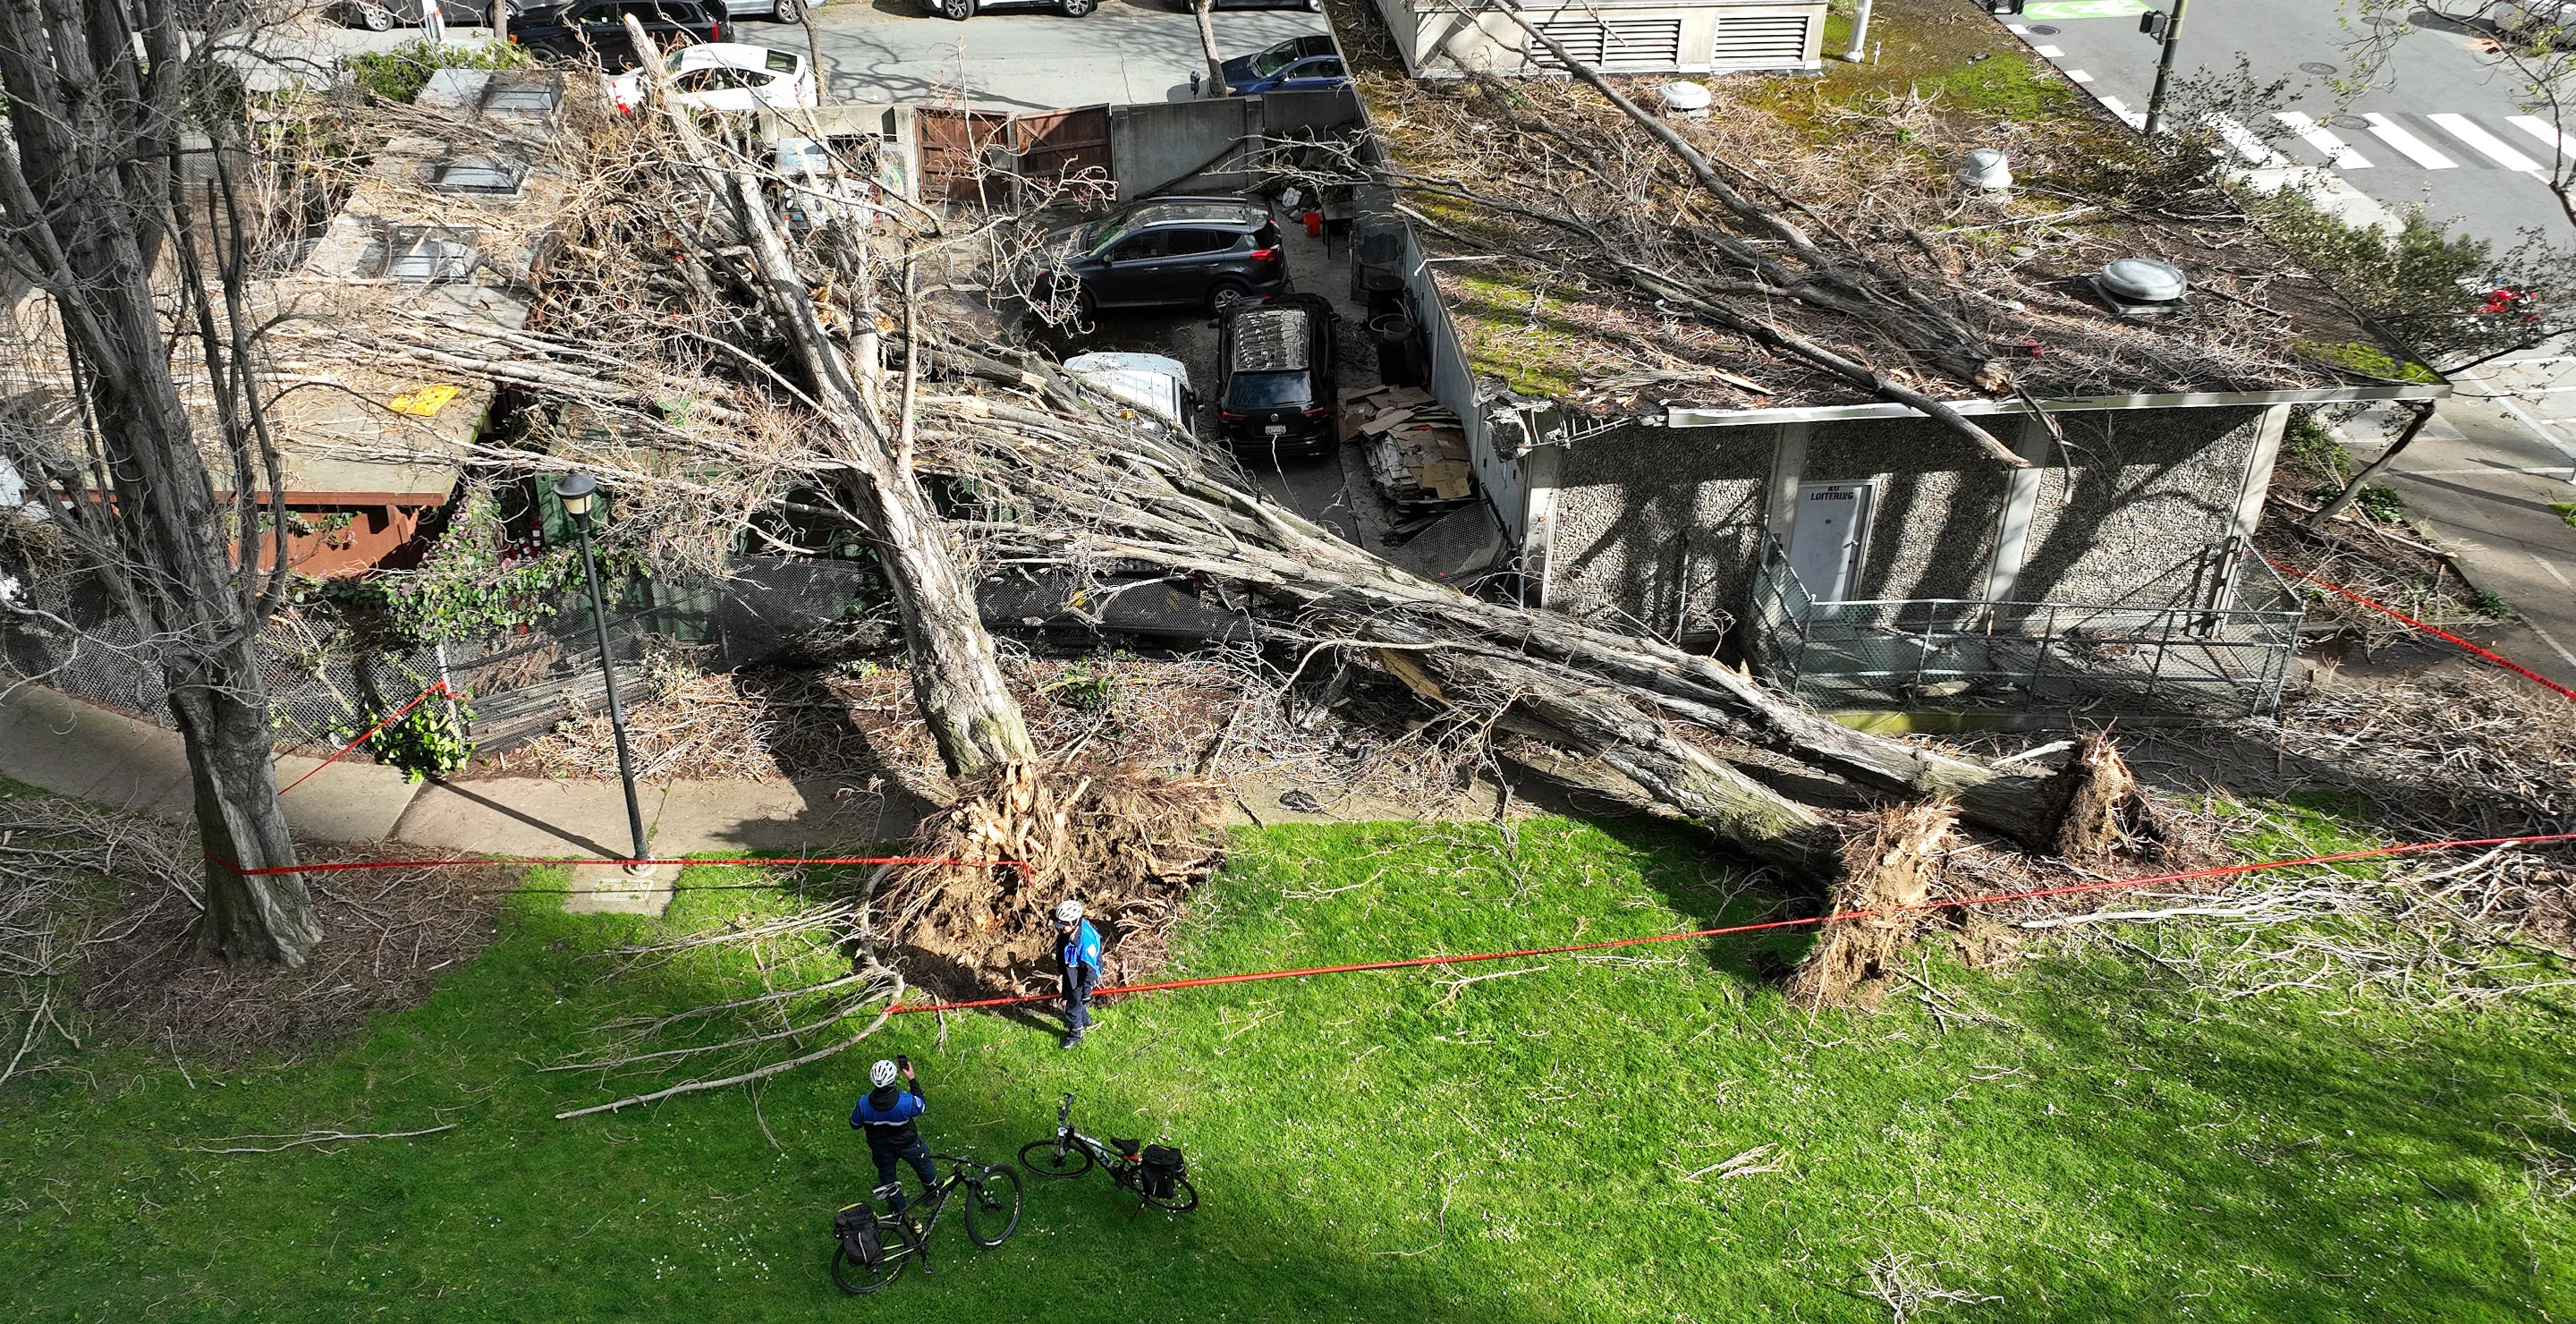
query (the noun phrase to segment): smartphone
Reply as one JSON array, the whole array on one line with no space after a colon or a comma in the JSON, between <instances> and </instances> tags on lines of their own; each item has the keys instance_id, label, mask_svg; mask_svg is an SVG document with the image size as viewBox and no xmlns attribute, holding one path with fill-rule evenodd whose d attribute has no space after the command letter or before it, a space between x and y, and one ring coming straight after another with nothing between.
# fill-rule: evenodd
<instances>
[{"instance_id":1,"label":"smartphone","mask_svg":"<svg viewBox=\"0 0 2576 1324\"><path fill-rule=\"evenodd\" d=\"M907 1055L899 1054L895 1060L899 1070L910 1071L910 1066L909 1059Z\"/></svg>"}]
</instances>

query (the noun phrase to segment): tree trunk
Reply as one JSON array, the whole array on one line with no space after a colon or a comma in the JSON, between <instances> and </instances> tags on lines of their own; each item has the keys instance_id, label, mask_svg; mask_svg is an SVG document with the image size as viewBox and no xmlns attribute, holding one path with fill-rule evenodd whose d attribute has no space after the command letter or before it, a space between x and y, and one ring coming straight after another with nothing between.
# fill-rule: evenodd
<instances>
[{"instance_id":1,"label":"tree trunk","mask_svg":"<svg viewBox=\"0 0 2576 1324\"><path fill-rule=\"evenodd\" d=\"M816 390L836 457L852 466L843 480L880 553L911 656L916 702L952 776L976 775L1036 759L1036 752L977 610L972 586L962 574L944 529L906 460L896 455L868 408L867 398L841 350L827 338L806 283L778 232L758 182L749 172L722 166L685 109L674 105L665 85L658 89L685 152L726 198L749 249L766 304L791 337ZM629 30L658 86L667 83L667 72L632 16Z\"/></svg>"},{"instance_id":2,"label":"tree trunk","mask_svg":"<svg viewBox=\"0 0 2576 1324\"><path fill-rule=\"evenodd\" d=\"M299 873L244 877L238 869L292 868L296 861L270 767L270 726L254 649L261 624L284 590L285 535L278 459L259 423L256 382L237 312L238 264L223 265L221 290L208 290L198 254L225 250L188 212L169 172L191 72L168 0L36 6L14 0L0 6L0 72L13 134L0 148L0 218L7 255L51 297L84 411L57 451L42 437L20 456L63 533L141 634L163 674L188 757L207 869L202 947L226 957L255 956L301 965L320 931ZM172 306L201 353L196 393L210 397L231 473L233 534L226 534L162 320ZM275 566L260 572L262 506L274 530ZM221 297L231 334L218 328L213 301Z\"/></svg>"},{"instance_id":3,"label":"tree trunk","mask_svg":"<svg viewBox=\"0 0 2576 1324\"><path fill-rule=\"evenodd\" d=\"M1204 57L1207 65L1208 95L1222 97L1228 94L1229 90L1223 71L1223 61L1217 42L1212 20L1212 0L1194 0L1193 10Z\"/></svg>"}]
</instances>

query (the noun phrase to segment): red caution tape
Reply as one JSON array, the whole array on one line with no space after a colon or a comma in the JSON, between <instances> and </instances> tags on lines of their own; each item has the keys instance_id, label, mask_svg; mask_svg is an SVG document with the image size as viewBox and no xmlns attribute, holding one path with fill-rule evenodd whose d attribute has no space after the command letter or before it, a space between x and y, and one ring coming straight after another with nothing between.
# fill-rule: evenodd
<instances>
[{"instance_id":1,"label":"red caution tape","mask_svg":"<svg viewBox=\"0 0 2576 1324\"><path fill-rule=\"evenodd\" d=\"M384 718L357 739L347 744L278 792L281 796L294 789L353 750L373 739L379 733L434 695L444 695L451 698L461 698L443 681L434 683L390 715Z\"/></svg>"},{"instance_id":2,"label":"red caution tape","mask_svg":"<svg viewBox=\"0 0 2576 1324\"><path fill-rule=\"evenodd\" d=\"M1010 867L1020 870L1025 878L1034 881L1033 868L1026 862L1007 859L968 859L944 857L779 857L667 858L583 860L554 857L476 857L312 863L249 869L213 852L205 852L204 858L242 877L258 877L297 873L322 873L455 866L580 864L589 863L660 866L735 865L775 866L890 865L917 864L965 867Z\"/></svg>"},{"instance_id":3,"label":"red caution tape","mask_svg":"<svg viewBox=\"0 0 2576 1324\"><path fill-rule=\"evenodd\" d=\"M2560 684L2468 640L2433 626L2351 590L2271 560L2265 556L2264 561L2276 570L2318 586L2369 609L2452 644L2488 662L2539 684L2571 700L2576 700L2576 690Z\"/></svg>"}]
</instances>

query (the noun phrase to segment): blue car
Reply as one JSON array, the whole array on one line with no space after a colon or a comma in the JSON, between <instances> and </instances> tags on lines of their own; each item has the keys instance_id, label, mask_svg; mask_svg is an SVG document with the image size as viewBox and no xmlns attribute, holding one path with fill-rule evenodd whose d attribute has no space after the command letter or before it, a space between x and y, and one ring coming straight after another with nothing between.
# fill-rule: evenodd
<instances>
[{"instance_id":1,"label":"blue car","mask_svg":"<svg viewBox=\"0 0 2576 1324\"><path fill-rule=\"evenodd\" d=\"M1256 95L1278 91L1321 90L1348 85L1351 79L1330 35L1312 35L1285 40L1256 54L1224 61L1221 67L1231 95Z\"/></svg>"}]
</instances>

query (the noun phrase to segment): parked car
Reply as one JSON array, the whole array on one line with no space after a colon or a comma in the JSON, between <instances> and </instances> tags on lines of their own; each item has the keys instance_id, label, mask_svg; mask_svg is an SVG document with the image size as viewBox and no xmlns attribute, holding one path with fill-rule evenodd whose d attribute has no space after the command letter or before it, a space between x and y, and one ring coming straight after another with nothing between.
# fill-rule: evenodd
<instances>
[{"instance_id":1,"label":"parked car","mask_svg":"<svg viewBox=\"0 0 2576 1324\"><path fill-rule=\"evenodd\" d=\"M337 0L328 7L327 13L345 26L380 32L399 26L419 26L424 24L427 0ZM442 21L449 26L487 26L491 0L439 0ZM512 0L507 11L513 26L519 21L523 10L520 4Z\"/></svg>"},{"instance_id":2,"label":"parked car","mask_svg":"<svg viewBox=\"0 0 2576 1324\"><path fill-rule=\"evenodd\" d=\"M733 37L729 13L722 0L572 0L529 10L511 21L507 37L544 61L563 63L595 63L604 70L623 71L641 64L624 24L625 15L634 14L649 37L666 48L686 44L727 42Z\"/></svg>"},{"instance_id":3,"label":"parked car","mask_svg":"<svg viewBox=\"0 0 2576 1324\"><path fill-rule=\"evenodd\" d=\"M1311 35L1284 40L1256 54L1226 60L1221 65L1226 85L1231 95L1254 95L1277 91L1321 90L1349 84L1351 80L1342 58L1329 35Z\"/></svg>"},{"instance_id":4,"label":"parked car","mask_svg":"<svg viewBox=\"0 0 2576 1324\"><path fill-rule=\"evenodd\" d=\"M1214 311L1243 300L1286 291L1288 278L1280 233L1263 204L1243 197L1162 197L1139 203L1105 219L1057 236L1058 260L1035 281L1042 293L1076 282L1086 310L1200 304Z\"/></svg>"},{"instance_id":5,"label":"parked car","mask_svg":"<svg viewBox=\"0 0 2576 1324\"><path fill-rule=\"evenodd\" d=\"M1096 8L1097 0L921 0L926 13L958 21L966 20L987 9L1001 8L1022 9L1037 8L1050 9L1069 17L1079 18L1089 14Z\"/></svg>"},{"instance_id":6,"label":"parked car","mask_svg":"<svg viewBox=\"0 0 2576 1324\"><path fill-rule=\"evenodd\" d=\"M815 84L804 54L741 43L713 43L687 46L671 64L673 99L680 104L713 111L813 108L819 105ZM632 112L644 102L644 74L641 69L601 76L611 103L621 112Z\"/></svg>"},{"instance_id":7,"label":"parked car","mask_svg":"<svg viewBox=\"0 0 2576 1324\"><path fill-rule=\"evenodd\" d=\"M1191 431L1198 400L1183 363L1165 356L1145 353L1103 352L1076 356L1063 361L1065 370L1095 388L1186 433Z\"/></svg>"},{"instance_id":8,"label":"parked car","mask_svg":"<svg viewBox=\"0 0 2576 1324\"><path fill-rule=\"evenodd\" d=\"M1290 294L1230 306L1219 313L1218 365L1221 377L1217 399L1219 435L1242 453L1272 457L1329 455L1336 446L1336 315L1329 301L1317 294Z\"/></svg>"}]
</instances>

